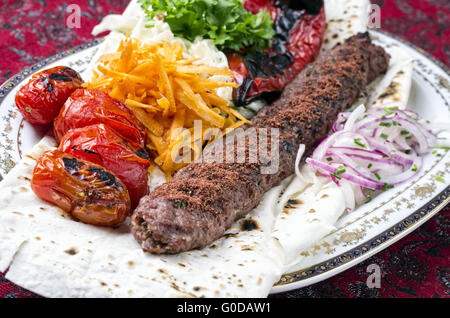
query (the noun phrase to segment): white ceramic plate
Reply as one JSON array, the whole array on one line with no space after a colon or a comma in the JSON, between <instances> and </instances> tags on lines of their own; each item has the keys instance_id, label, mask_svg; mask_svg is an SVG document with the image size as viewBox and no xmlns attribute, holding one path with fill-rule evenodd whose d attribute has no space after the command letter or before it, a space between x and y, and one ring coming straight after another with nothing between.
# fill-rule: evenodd
<instances>
[{"instance_id":1,"label":"white ceramic plate","mask_svg":"<svg viewBox=\"0 0 450 318\"><path fill-rule=\"evenodd\" d=\"M436 153L426 156L421 173L412 181L383 193L367 204L344 216L338 221L337 228L309 250L303 252L301 262L286 272L270 292L275 293L291 290L310 285L339 273L359 263L390 245L414 230L434 215L450 201L450 151L440 150ZM38 70L59 65L66 65L80 72L85 69L95 52L100 40L96 40L48 58L16 75L0 86L0 180L20 160L22 155L41 139L49 127L34 127L23 120L14 103L14 97L18 89ZM408 108L417 111L422 117L450 122L450 76L446 67L421 50L381 32L372 32L372 36L384 46L401 46L414 58L413 80ZM436 179L437 175L446 181L442 183Z\"/></svg>"}]
</instances>

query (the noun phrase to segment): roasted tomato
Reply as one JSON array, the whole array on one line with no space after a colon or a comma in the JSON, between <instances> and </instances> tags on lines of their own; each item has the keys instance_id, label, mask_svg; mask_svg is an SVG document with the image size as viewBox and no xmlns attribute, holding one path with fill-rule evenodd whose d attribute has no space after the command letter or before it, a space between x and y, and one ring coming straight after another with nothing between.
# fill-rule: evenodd
<instances>
[{"instance_id":1,"label":"roasted tomato","mask_svg":"<svg viewBox=\"0 0 450 318\"><path fill-rule=\"evenodd\" d=\"M62 137L59 149L76 157L85 160L98 164L104 167L115 174L124 183L128 190L133 208L138 205L140 198L148 194L148 172L149 162L144 149L137 144L127 141L120 135L111 128L103 124L99 124L70 130Z\"/></svg>"},{"instance_id":2,"label":"roasted tomato","mask_svg":"<svg viewBox=\"0 0 450 318\"><path fill-rule=\"evenodd\" d=\"M83 81L78 73L69 67L58 66L47 70L42 71L33 75L29 82L20 89L16 95L15 102L24 119L32 124L42 125L51 123L58 114L61 108L67 99L76 89L80 87Z\"/></svg>"},{"instance_id":3,"label":"roasted tomato","mask_svg":"<svg viewBox=\"0 0 450 318\"><path fill-rule=\"evenodd\" d=\"M65 133L71 129L102 123L111 127L127 139L131 141L140 144L143 148L146 135L144 127L127 106L117 100L112 98L105 92L98 90L78 89L68 98L54 122L54 134L59 142Z\"/></svg>"},{"instance_id":4,"label":"roasted tomato","mask_svg":"<svg viewBox=\"0 0 450 318\"><path fill-rule=\"evenodd\" d=\"M246 0L242 3L248 11L255 13L264 9L268 10L274 22L275 36L271 43L271 47L263 52L252 51L244 52L229 52L227 55L230 69L234 72L234 80L239 86L234 91L235 104L244 104L264 93L281 91L306 65L315 60L319 53L325 31L325 12L322 0L285 1L265 0Z\"/></svg>"},{"instance_id":5,"label":"roasted tomato","mask_svg":"<svg viewBox=\"0 0 450 318\"><path fill-rule=\"evenodd\" d=\"M40 157L34 169L31 185L35 194L42 199L58 206L82 222L95 225L114 226L123 222L130 213L130 200L128 192L124 184L112 173L100 166L87 161L81 160L57 150L53 150L45 153Z\"/></svg>"}]
</instances>

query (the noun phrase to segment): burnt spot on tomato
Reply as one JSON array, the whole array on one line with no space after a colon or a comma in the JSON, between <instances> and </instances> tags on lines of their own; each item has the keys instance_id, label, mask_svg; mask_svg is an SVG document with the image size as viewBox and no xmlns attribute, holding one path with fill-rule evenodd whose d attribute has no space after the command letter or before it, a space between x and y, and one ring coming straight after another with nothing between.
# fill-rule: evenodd
<instances>
[{"instance_id":1,"label":"burnt spot on tomato","mask_svg":"<svg viewBox=\"0 0 450 318\"><path fill-rule=\"evenodd\" d=\"M259 229L259 225L257 221L253 219L245 219L241 222L240 227L242 231L249 231Z\"/></svg>"},{"instance_id":2,"label":"burnt spot on tomato","mask_svg":"<svg viewBox=\"0 0 450 318\"><path fill-rule=\"evenodd\" d=\"M73 158L63 157L62 159L63 161L65 170L72 175L77 173L84 164L85 163L81 162L75 158Z\"/></svg>"},{"instance_id":3,"label":"burnt spot on tomato","mask_svg":"<svg viewBox=\"0 0 450 318\"><path fill-rule=\"evenodd\" d=\"M49 82L47 77L42 77L41 80L44 84L45 86L46 84L46 89L48 92L52 92L54 89L53 84Z\"/></svg>"},{"instance_id":4,"label":"burnt spot on tomato","mask_svg":"<svg viewBox=\"0 0 450 318\"><path fill-rule=\"evenodd\" d=\"M67 74L73 78L75 78L79 80L80 81L82 81L82 79L79 73L72 69L68 67L66 67L62 69L63 72Z\"/></svg>"},{"instance_id":5,"label":"burnt spot on tomato","mask_svg":"<svg viewBox=\"0 0 450 318\"><path fill-rule=\"evenodd\" d=\"M56 73L51 73L49 76L50 79L57 81L69 82L73 81L73 78L68 76L64 74Z\"/></svg>"},{"instance_id":6,"label":"burnt spot on tomato","mask_svg":"<svg viewBox=\"0 0 450 318\"><path fill-rule=\"evenodd\" d=\"M99 167L94 166L90 166L87 170L92 173L96 175L96 177L106 184L107 186L111 186L122 187L121 183L118 182L116 177L112 174L108 172L104 169Z\"/></svg>"}]
</instances>

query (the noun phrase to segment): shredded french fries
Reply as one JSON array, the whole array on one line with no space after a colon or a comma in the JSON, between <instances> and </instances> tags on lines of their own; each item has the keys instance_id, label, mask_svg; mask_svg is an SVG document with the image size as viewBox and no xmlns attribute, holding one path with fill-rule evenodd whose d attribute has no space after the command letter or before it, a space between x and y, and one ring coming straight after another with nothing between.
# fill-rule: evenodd
<instances>
[{"instance_id":1,"label":"shredded french fries","mask_svg":"<svg viewBox=\"0 0 450 318\"><path fill-rule=\"evenodd\" d=\"M220 68L197 64L198 58L184 58L181 44L177 42L172 43L164 42L149 45L141 42L137 39L128 38L121 42L117 51L102 56L90 82L85 84L86 88L103 90L111 96L125 103L146 128L148 133L147 147L154 156L154 163L160 167L169 178L177 171L199 156L203 147L213 139L224 135L232 130L250 122L232 108L229 102L218 95L216 90L221 87L238 87L235 83L228 81L216 81L209 77L216 75L233 77L232 71L227 68ZM202 127L200 132L194 126L197 121L201 121Z\"/></svg>"}]
</instances>

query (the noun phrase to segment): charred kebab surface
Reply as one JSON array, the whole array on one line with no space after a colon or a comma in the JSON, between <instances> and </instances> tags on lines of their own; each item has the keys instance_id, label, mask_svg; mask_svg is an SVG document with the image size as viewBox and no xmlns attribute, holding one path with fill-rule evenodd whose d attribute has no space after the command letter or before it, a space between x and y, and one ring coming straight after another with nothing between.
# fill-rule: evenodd
<instances>
[{"instance_id":1,"label":"charred kebab surface","mask_svg":"<svg viewBox=\"0 0 450 318\"><path fill-rule=\"evenodd\" d=\"M279 100L271 106L267 106L251 121L256 130L266 127L279 129L279 163L278 172L271 174L262 174L261 169L265 164L261 159L256 163L213 163L197 162L186 167L178 172L171 181L160 186L141 200L132 217L132 230L133 234L144 250L153 253L176 253L206 246L221 236L231 226L234 221L244 216L258 205L264 193L294 172L294 163L299 144L305 144L307 152L325 136L339 112L350 106L359 96L363 89L376 77L386 72L390 60L383 48L373 45L367 33L351 37L343 44L327 52L318 60L309 66L292 82L287 86ZM248 142L240 145L226 144L223 149L223 156L230 152L249 154L251 146ZM212 154L206 150L204 157ZM272 137L268 136L269 144Z\"/></svg>"}]
</instances>

